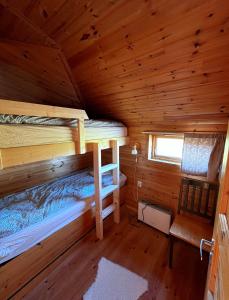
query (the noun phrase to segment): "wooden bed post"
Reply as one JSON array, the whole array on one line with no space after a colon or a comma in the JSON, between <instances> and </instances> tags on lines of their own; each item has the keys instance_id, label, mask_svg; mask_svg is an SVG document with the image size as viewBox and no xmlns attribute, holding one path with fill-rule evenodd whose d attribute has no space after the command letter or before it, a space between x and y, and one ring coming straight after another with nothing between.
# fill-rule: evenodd
<instances>
[{"instance_id":1,"label":"wooden bed post","mask_svg":"<svg viewBox=\"0 0 229 300\"><path fill-rule=\"evenodd\" d=\"M80 154L84 154L86 152L85 139L85 132L84 123L84 119L80 118L79 120L78 118L78 147L77 152Z\"/></svg>"},{"instance_id":2,"label":"wooden bed post","mask_svg":"<svg viewBox=\"0 0 229 300\"><path fill-rule=\"evenodd\" d=\"M101 163L101 148L99 143L94 143L93 146L93 154L94 174L95 194L96 214L95 213L96 218L96 233L97 237L101 240L103 239L103 226L102 207L102 194L101 196L102 188L102 182Z\"/></svg>"},{"instance_id":3,"label":"wooden bed post","mask_svg":"<svg viewBox=\"0 0 229 300\"><path fill-rule=\"evenodd\" d=\"M120 177L119 172L120 174L119 167L119 144L117 140L113 140L112 143L112 163L115 164L116 164L116 168L113 169L113 183L118 186L118 188L114 190L113 195L114 213L114 221L115 223L119 223L120 221L120 204L119 185Z\"/></svg>"},{"instance_id":4,"label":"wooden bed post","mask_svg":"<svg viewBox=\"0 0 229 300\"><path fill-rule=\"evenodd\" d=\"M3 169L2 156L2 152L0 148L0 170Z\"/></svg>"}]
</instances>

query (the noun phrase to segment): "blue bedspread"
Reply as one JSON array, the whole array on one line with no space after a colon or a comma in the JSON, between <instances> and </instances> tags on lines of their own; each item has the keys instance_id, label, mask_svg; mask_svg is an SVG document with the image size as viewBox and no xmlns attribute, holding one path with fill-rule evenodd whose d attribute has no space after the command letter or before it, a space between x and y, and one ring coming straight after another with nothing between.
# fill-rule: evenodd
<instances>
[{"instance_id":1,"label":"blue bedspread","mask_svg":"<svg viewBox=\"0 0 229 300\"><path fill-rule=\"evenodd\" d=\"M72 175L57 180L51 183L35 187L19 193L5 197L0 199L0 238L5 237L21 230L26 227L41 221L48 217L50 217L76 204L76 201L83 200L94 195L95 188L94 187L94 178L90 173L88 169L76 172ZM104 187L112 184L112 175L111 172L109 174L105 174L102 181ZM123 185L126 179L125 175L120 174L120 184Z\"/></svg>"}]
</instances>

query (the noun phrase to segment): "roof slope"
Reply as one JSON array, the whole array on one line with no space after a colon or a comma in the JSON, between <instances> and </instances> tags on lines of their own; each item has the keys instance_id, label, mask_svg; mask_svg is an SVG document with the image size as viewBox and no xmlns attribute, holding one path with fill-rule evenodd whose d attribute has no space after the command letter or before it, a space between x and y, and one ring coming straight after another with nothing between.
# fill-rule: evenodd
<instances>
[{"instance_id":1,"label":"roof slope","mask_svg":"<svg viewBox=\"0 0 229 300\"><path fill-rule=\"evenodd\" d=\"M229 20L228 16L229 4L228 0L199 0L185 1L175 0L171 1L161 0L154 1L146 0L119 0L77 1L73 0L37 1L24 0L24 2L10 0L2 2L7 3L8 9L12 9L54 41L62 48L85 101L89 114L110 117L124 121L128 125L138 125L180 122L191 122L227 119L229 112L229 56L228 52L229 40Z\"/></svg>"}]
</instances>

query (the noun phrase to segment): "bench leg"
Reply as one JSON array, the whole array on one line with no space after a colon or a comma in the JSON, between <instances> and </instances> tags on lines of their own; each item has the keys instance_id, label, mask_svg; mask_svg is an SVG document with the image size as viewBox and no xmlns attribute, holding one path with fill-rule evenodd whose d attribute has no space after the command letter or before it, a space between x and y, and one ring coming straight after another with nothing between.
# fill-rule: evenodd
<instances>
[{"instance_id":1,"label":"bench leg","mask_svg":"<svg viewBox=\"0 0 229 300\"><path fill-rule=\"evenodd\" d=\"M173 258L173 253L174 239L172 235L170 235L169 238L169 268L172 268Z\"/></svg>"}]
</instances>

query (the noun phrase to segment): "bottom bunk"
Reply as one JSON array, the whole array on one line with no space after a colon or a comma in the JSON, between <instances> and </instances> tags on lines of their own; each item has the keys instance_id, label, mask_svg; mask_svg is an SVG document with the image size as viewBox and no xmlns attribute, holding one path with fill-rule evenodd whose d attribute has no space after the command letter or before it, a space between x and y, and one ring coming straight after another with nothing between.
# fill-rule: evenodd
<instances>
[{"instance_id":1,"label":"bottom bunk","mask_svg":"<svg viewBox=\"0 0 229 300\"><path fill-rule=\"evenodd\" d=\"M1 206L0 210L1 224L0 232L1 236L0 241L1 262L0 269L0 294L3 299L7 299L11 296L51 263L74 243L91 229L94 225L95 206L94 199L94 178L89 168L76 172L70 175L47 184L35 187L19 193L2 198L0 202ZM107 186L111 184L112 180L111 172L107 172L103 177L103 187ZM112 201L111 197L107 196L103 201L103 207L108 206ZM126 176L120 173L120 186L124 185L126 180Z\"/></svg>"},{"instance_id":2,"label":"bottom bunk","mask_svg":"<svg viewBox=\"0 0 229 300\"><path fill-rule=\"evenodd\" d=\"M73 174L50 183L32 188L17 194L11 195L0 199L0 264L22 253L49 236L58 230L71 222L95 205L93 196L95 191L93 172L88 169L84 169ZM113 178L111 171L103 175L102 181L103 187L112 185ZM124 185L126 179L125 175L120 174L120 186Z\"/></svg>"}]
</instances>

